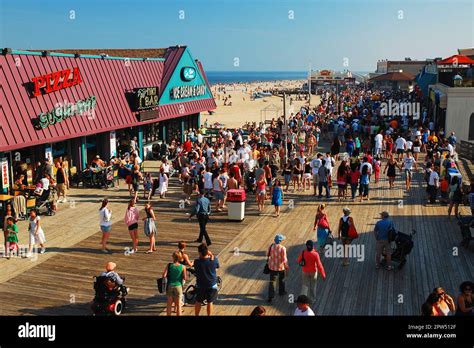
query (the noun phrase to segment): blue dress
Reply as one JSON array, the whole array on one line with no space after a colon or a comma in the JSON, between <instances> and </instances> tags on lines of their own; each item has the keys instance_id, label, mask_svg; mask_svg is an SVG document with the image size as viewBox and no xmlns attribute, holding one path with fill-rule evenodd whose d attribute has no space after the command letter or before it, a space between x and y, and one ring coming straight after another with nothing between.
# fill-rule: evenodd
<instances>
[{"instance_id":1,"label":"blue dress","mask_svg":"<svg viewBox=\"0 0 474 348\"><path fill-rule=\"evenodd\" d=\"M272 200L272 205L277 206L281 206L282 204L282 191L281 187L277 186L276 185L273 189Z\"/></svg>"}]
</instances>

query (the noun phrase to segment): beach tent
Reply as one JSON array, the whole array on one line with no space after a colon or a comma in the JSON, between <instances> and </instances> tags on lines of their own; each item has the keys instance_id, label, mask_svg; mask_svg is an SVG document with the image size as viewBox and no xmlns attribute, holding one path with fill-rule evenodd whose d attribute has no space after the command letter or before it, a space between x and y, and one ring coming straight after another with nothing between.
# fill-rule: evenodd
<instances>
[{"instance_id":1,"label":"beach tent","mask_svg":"<svg viewBox=\"0 0 474 348\"><path fill-rule=\"evenodd\" d=\"M268 119L267 118L271 120L273 118L277 119L283 114L282 110L283 109L278 107L274 104L271 104L265 107L266 108L261 109L260 114L261 115L260 122L266 123L264 122Z\"/></svg>"}]
</instances>

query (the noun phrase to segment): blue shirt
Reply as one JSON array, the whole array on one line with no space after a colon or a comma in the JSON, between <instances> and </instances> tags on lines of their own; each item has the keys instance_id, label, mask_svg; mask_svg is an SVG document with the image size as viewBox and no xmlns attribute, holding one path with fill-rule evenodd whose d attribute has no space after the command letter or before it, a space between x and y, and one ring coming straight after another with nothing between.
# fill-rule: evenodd
<instances>
[{"instance_id":1,"label":"blue shirt","mask_svg":"<svg viewBox=\"0 0 474 348\"><path fill-rule=\"evenodd\" d=\"M194 262L194 266L196 273L196 286L199 288L209 289L212 288L216 288L217 284L217 273L216 269L220 267L219 266L218 258L214 257L213 261L209 258L201 259L196 259Z\"/></svg>"},{"instance_id":2,"label":"blue shirt","mask_svg":"<svg viewBox=\"0 0 474 348\"><path fill-rule=\"evenodd\" d=\"M210 204L210 203L209 199L204 196L197 198L195 209L193 214L195 215L200 213L204 213L209 214L211 213Z\"/></svg>"},{"instance_id":3,"label":"blue shirt","mask_svg":"<svg viewBox=\"0 0 474 348\"><path fill-rule=\"evenodd\" d=\"M369 179L369 175L368 174L365 174L361 175L360 179L360 183L363 185L368 185L370 181Z\"/></svg>"},{"instance_id":4,"label":"blue shirt","mask_svg":"<svg viewBox=\"0 0 474 348\"><path fill-rule=\"evenodd\" d=\"M388 240L388 231L393 227L393 223L390 219L386 218L388 219L383 219L377 222L374 230L376 237L377 240Z\"/></svg>"}]
</instances>

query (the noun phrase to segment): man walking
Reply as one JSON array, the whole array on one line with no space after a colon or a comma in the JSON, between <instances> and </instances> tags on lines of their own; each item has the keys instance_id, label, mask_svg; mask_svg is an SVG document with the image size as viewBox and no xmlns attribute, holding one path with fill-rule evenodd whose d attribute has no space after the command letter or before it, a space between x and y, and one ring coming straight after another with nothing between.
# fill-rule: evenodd
<instances>
[{"instance_id":1,"label":"man walking","mask_svg":"<svg viewBox=\"0 0 474 348\"><path fill-rule=\"evenodd\" d=\"M385 211L380 214L382 219L377 222L374 229L374 234L376 241L376 269L380 269L380 263L382 254L385 249L386 260L387 262L387 270L392 270L391 261L391 248L389 238L389 231L395 228L394 227L393 223L389 218L389 213Z\"/></svg>"},{"instance_id":2,"label":"man walking","mask_svg":"<svg viewBox=\"0 0 474 348\"><path fill-rule=\"evenodd\" d=\"M281 244L285 240L285 236L279 234L274 237L274 243L270 247L267 253L268 259L268 266L270 270L270 280L268 298L268 302L272 302L272 301L275 296L275 292L276 280L278 276L278 281L279 295L282 296L286 294L285 287L285 281L284 281L286 273L289 268L288 264L286 248Z\"/></svg>"},{"instance_id":3,"label":"man walking","mask_svg":"<svg viewBox=\"0 0 474 348\"><path fill-rule=\"evenodd\" d=\"M297 263L302 266L302 294L309 297L309 303L313 303L316 299L316 281L319 272L325 281L326 275L318 253L314 248L314 244L312 240L308 240L306 243L306 249L298 256Z\"/></svg>"},{"instance_id":4,"label":"man walking","mask_svg":"<svg viewBox=\"0 0 474 348\"><path fill-rule=\"evenodd\" d=\"M213 303L217 298L218 293L217 282L217 268L219 268L219 263L217 257L210 252L205 244L201 244L198 248L199 255L199 259L194 260L194 264L196 279L196 292L195 315L199 316L202 304L205 300L207 303L207 316L212 315Z\"/></svg>"},{"instance_id":5,"label":"man walking","mask_svg":"<svg viewBox=\"0 0 474 348\"><path fill-rule=\"evenodd\" d=\"M202 189L196 202L195 208L189 217L189 221L195 215L197 216L200 228L200 233L198 238L195 242L201 243L204 237L205 238L207 246L209 246L212 244L206 229L206 226L209 220L209 216L211 212L211 207L210 200L204 195L204 191Z\"/></svg>"},{"instance_id":6,"label":"man walking","mask_svg":"<svg viewBox=\"0 0 474 348\"><path fill-rule=\"evenodd\" d=\"M313 180L314 196L318 195L317 194L316 192L319 184L319 174L318 176L319 169L322 165L322 154L318 153L316 157L311 160L310 164L312 171Z\"/></svg>"},{"instance_id":7,"label":"man walking","mask_svg":"<svg viewBox=\"0 0 474 348\"><path fill-rule=\"evenodd\" d=\"M330 199L330 195L329 180L330 174L328 169L325 164L326 164L326 162L323 158L322 163L322 164L318 171L319 180L318 185L319 194L318 198L322 198L322 191L323 187L325 188L326 192L326 198Z\"/></svg>"}]
</instances>

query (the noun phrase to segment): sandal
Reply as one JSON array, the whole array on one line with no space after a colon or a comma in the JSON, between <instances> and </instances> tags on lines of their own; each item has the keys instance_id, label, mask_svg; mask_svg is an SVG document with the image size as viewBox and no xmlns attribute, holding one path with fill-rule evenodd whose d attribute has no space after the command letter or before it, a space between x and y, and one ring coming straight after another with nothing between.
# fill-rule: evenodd
<instances>
[{"instance_id":1,"label":"sandal","mask_svg":"<svg viewBox=\"0 0 474 348\"><path fill-rule=\"evenodd\" d=\"M146 254L150 254L153 253L154 250L150 250L146 251Z\"/></svg>"}]
</instances>

